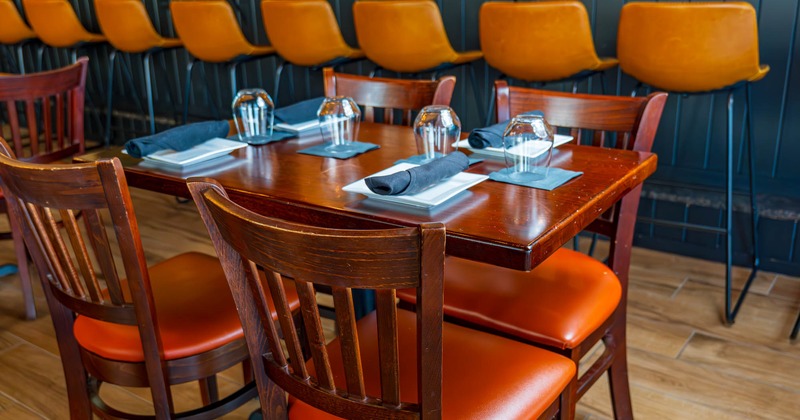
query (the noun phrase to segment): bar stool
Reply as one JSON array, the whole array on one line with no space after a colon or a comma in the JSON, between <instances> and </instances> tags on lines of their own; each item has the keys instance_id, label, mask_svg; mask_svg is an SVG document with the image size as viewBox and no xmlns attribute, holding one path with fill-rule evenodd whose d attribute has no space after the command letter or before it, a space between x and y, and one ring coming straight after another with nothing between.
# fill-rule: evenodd
<instances>
[{"instance_id":1,"label":"bar stool","mask_svg":"<svg viewBox=\"0 0 800 420\"><path fill-rule=\"evenodd\" d=\"M188 63L184 99L183 119L187 122L192 70L196 61L215 63L226 63L229 71L232 94L236 95L236 68L240 63L275 55L275 49L270 46L257 46L250 43L243 34L230 4L224 0L195 0L191 1L170 1L170 6L176 31L191 56Z\"/></svg>"},{"instance_id":2,"label":"bar stool","mask_svg":"<svg viewBox=\"0 0 800 420\"><path fill-rule=\"evenodd\" d=\"M484 115L483 104L472 64L483 57L483 53L479 51L456 52L449 42L440 11L436 3L429 0L398 0L394 1L358 1L353 4L354 21L359 44L369 60L378 66L369 76L373 76L383 69L403 73L432 73L431 79L435 80L440 72L464 65L469 65L469 75L479 114Z\"/></svg>"},{"instance_id":3,"label":"bar stool","mask_svg":"<svg viewBox=\"0 0 800 420\"><path fill-rule=\"evenodd\" d=\"M599 74L601 83L603 71L618 65L618 60L614 58L599 58L595 49L588 13L581 1L542 1L525 3L493 2L484 3L480 9L480 34L481 46L486 62L501 73L498 78L509 77L540 86L553 82L572 82L572 92L577 93L578 83ZM494 104L491 100L486 125L490 124Z\"/></svg>"},{"instance_id":4,"label":"bar stool","mask_svg":"<svg viewBox=\"0 0 800 420\"><path fill-rule=\"evenodd\" d=\"M352 48L344 41L331 5L325 0L308 0L304 1L288 0L263 0L261 4L264 25L271 44L276 50L282 61L277 69L275 78L274 101L278 101L281 77L285 67L302 66L317 70L327 67L335 67L363 59L365 55L361 50Z\"/></svg>"},{"instance_id":5,"label":"bar stool","mask_svg":"<svg viewBox=\"0 0 800 420\"><path fill-rule=\"evenodd\" d=\"M17 66L21 74L25 74L23 50L23 46L35 40L37 35L23 20L16 6L12 0L0 0L0 43L16 49L17 59Z\"/></svg>"},{"instance_id":6,"label":"bar stool","mask_svg":"<svg viewBox=\"0 0 800 420\"><path fill-rule=\"evenodd\" d=\"M750 84L764 78L770 67L760 64L756 10L747 2L703 3L651 3L637 2L627 4L622 8L618 34L618 54L622 71L648 86L685 95L727 92L726 212L726 227L702 226L699 230L724 234L726 239L726 280L725 315L727 323L733 323L759 267L754 149L752 135L751 101ZM732 263L733 129L734 91L745 88L747 116L746 120L748 149L753 257L751 273L735 305L732 305L731 267ZM648 218L640 221L693 229L698 226L675 222L656 221ZM674 140L676 144L680 124L676 124ZM680 96L676 113L680 115Z\"/></svg>"},{"instance_id":7,"label":"bar stool","mask_svg":"<svg viewBox=\"0 0 800 420\"><path fill-rule=\"evenodd\" d=\"M110 143L111 127L111 117L113 97L113 78L117 52L123 52L131 54L142 54L146 87L147 103L151 134L155 134L155 123L151 69L151 57L155 53L177 48L183 45L180 39L162 37L155 29L149 18L147 11L141 0L95 0L95 9L98 21L103 32L114 49L109 55L106 126L106 145ZM169 86L166 91L169 96Z\"/></svg>"}]
</instances>

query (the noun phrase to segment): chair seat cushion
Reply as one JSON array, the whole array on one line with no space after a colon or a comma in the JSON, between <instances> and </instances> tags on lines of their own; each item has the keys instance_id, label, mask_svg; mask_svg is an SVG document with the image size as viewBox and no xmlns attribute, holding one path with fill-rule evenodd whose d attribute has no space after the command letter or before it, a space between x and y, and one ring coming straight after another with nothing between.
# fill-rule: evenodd
<instances>
[{"instance_id":1,"label":"chair seat cushion","mask_svg":"<svg viewBox=\"0 0 800 420\"><path fill-rule=\"evenodd\" d=\"M621 286L618 278L608 266L584 254L562 248L530 272L513 270L457 258L447 258L445 266L444 314L483 327L513 335L529 341L559 348L574 348L605 322L617 307L621 298ZM415 296L404 290L397 295L404 301L415 302Z\"/></svg>"},{"instance_id":2,"label":"chair seat cushion","mask_svg":"<svg viewBox=\"0 0 800 420\"><path fill-rule=\"evenodd\" d=\"M535 418L546 410L558 397L575 373L575 366L573 362L559 355L517 342L444 322L443 329L443 368L442 417L452 419L477 419L496 418L500 419ZM416 337L416 317L414 313L398 309L400 377L400 395L403 402L417 402ZM376 314L372 313L358 321L359 342L367 395L380 396L379 362L377 353ZM288 414L291 419L333 419L338 418L292 398ZM346 389L339 340L334 340L327 346L337 387Z\"/></svg>"},{"instance_id":3,"label":"chair seat cushion","mask_svg":"<svg viewBox=\"0 0 800 420\"><path fill-rule=\"evenodd\" d=\"M225 276L218 259L201 253L192 252L179 255L150 267L149 274L166 360L173 360L202 353L214 349L243 337L242 327ZM74 324L74 333L79 344L87 350L107 359L132 362L143 362L144 358L138 327L105 322L79 315ZM299 301L294 288L287 285L287 294L292 311L299 307ZM123 283L123 289L127 296L127 287ZM272 316L277 316L273 309Z\"/></svg>"},{"instance_id":4,"label":"chair seat cushion","mask_svg":"<svg viewBox=\"0 0 800 420\"><path fill-rule=\"evenodd\" d=\"M453 64L459 65L471 62L483 58L483 53L480 51L467 51L463 52L458 52L457 57L453 60Z\"/></svg>"}]
</instances>

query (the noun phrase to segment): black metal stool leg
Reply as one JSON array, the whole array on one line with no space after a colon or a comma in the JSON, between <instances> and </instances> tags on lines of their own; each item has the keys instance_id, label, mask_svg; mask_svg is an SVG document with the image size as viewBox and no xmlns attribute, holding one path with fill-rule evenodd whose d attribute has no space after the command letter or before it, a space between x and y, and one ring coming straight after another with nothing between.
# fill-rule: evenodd
<instances>
[{"instance_id":1,"label":"black metal stool leg","mask_svg":"<svg viewBox=\"0 0 800 420\"><path fill-rule=\"evenodd\" d=\"M289 89L292 101L296 101L295 87L294 78L293 65L290 63L286 63L287 65L288 71Z\"/></svg>"},{"instance_id":2,"label":"black metal stool leg","mask_svg":"<svg viewBox=\"0 0 800 420\"><path fill-rule=\"evenodd\" d=\"M23 45L18 45L16 49L17 51L18 67L20 71L20 73L24 75L25 73L24 55L23 52Z\"/></svg>"},{"instance_id":3,"label":"black metal stool leg","mask_svg":"<svg viewBox=\"0 0 800 420\"><path fill-rule=\"evenodd\" d=\"M800 313L799 313L791 334L790 337L793 340L797 339L798 334L800 331Z\"/></svg>"},{"instance_id":4,"label":"black metal stool leg","mask_svg":"<svg viewBox=\"0 0 800 420\"><path fill-rule=\"evenodd\" d=\"M106 125L104 144L107 148L110 144L112 128L113 88L113 82L116 59L117 50L113 49L109 55L109 65L107 77L107 86Z\"/></svg>"},{"instance_id":5,"label":"black metal stool leg","mask_svg":"<svg viewBox=\"0 0 800 420\"><path fill-rule=\"evenodd\" d=\"M43 62L44 50L45 46L43 44L37 47L36 56L36 71L42 71Z\"/></svg>"},{"instance_id":6,"label":"black metal stool leg","mask_svg":"<svg viewBox=\"0 0 800 420\"><path fill-rule=\"evenodd\" d=\"M191 84L192 72L194 67L195 61L193 58L189 57L187 65L186 77L184 93L183 119L183 123L186 124L188 123L188 116L189 100L191 88Z\"/></svg>"},{"instance_id":7,"label":"black metal stool leg","mask_svg":"<svg viewBox=\"0 0 800 420\"><path fill-rule=\"evenodd\" d=\"M229 65L229 74L232 96L232 98L235 97L238 91L237 88L236 73L236 69L238 65L238 63L234 62L230 64Z\"/></svg>"},{"instance_id":8,"label":"black metal stool leg","mask_svg":"<svg viewBox=\"0 0 800 420\"><path fill-rule=\"evenodd\" d=\"M275 94L274 101L276 108L279 103L279 99L280 85L281 79L285 64L286 63L282 59L276 70L275 79L274 96Z\"/></svg>"},{"instance_id":9,"label":"black metal stool leg","mask_svg":"<svg viewBox=\"0 0 800 420\"><path fill-rule=\"evenodd\" d=\"M150 134L155 134L156 130L155 129L154 102L153 96L154 96L152 81L151 63L152 53L147 51L143 56L143 63L145 74L145 83L149 118Z\"/></svg>"},{"instance_id":10,"label":"black metal stool leg","mask_svg":"<svg viewBox=\"0 0 800 420\"><path fill-rule=\"evenodd\" d=\"M473 63L467 64L469 68L469 77L471 82L474 98L475 99L478 113L479 116L488 115L485 112L483 100L479 88L476 75L475 76L474 61Z\"/></svg>"},{"instance_id":11,"label":"black metal stool leg","mask_svg":"<svg viewBox=\"0 0 800 420\"><path fill-rule=\"evenodd\" d=\"M726 322L732 324L735 319L732 308L732 278L731 274L732 256L732 230L733 190L733 119L734 93L732 90L728 93L727 108L727 126L726 163L726 227L725 231L726 239L725 297Z\"/></svg>"}]
</instances>

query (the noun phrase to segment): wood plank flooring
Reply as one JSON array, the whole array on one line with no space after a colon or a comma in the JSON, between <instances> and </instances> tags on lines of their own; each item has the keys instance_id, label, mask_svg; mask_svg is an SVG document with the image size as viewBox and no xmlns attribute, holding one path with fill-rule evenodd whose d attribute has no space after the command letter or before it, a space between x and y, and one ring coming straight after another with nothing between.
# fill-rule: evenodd
<instances>
[{"instance_id":1,"label":"wood plank flooring","mask_svg":"<svg viewBox=\"0 0 800 420\"><path fill-rule=\"evenodd\" d=\"M800 279L768 273L759 274L734 326L722 324L723 287L723 267L719 264L636 248L632 260L628 334L630 379L636 416L641 419L797 419L800 412L800 344L789 342L788 336L800 306ZM22 320L21 298L16 275L0 279L0 419L68 418L64 380L52 327L39 285L35 285L40 318L31 322ZM193 204L178 204L173 197L132 190L148 262L153 263L187 250L214 253ZM578 408L578 419L608 419L611 413L606 380L601 380L585 396ZM147 390L108 387L104 393L123 407L147 413L149 406ZM177 387L175 400L179 407L191 407L199 401L196 385L188 384ZM241 373L235 368L223 374L220 383L223 393L241 382ZM0 243L0 263L13 262L15 257L9 240ZM255 400L228 417L245 418L259 406ZM748 271L736 269L735 274L738 287L746 280ZM7 222L2 217L0 230Z\"/></svg>"}]
</instances>

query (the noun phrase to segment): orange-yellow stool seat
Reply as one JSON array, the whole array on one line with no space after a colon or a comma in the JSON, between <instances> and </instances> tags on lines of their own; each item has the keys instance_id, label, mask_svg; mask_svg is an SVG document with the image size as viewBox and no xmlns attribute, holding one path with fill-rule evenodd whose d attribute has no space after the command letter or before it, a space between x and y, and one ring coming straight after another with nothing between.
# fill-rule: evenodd
<instances>
[{"instance_id":1,"label":"orange-yellow stool seat","mask_svg":"<svg viewBox=\"0 0 800 420\"><path fill-rule=\"evenodd\" d=\"M174 360L202 353L243 338L242 328L227 281L218 259L201 253L192 252L179 255L150 267L149 272L158 325L164 349L165 360ZM107 359L132 362L144 362L144 357L138 327L107 323L80 315L75 321L74 330L76 340L84 349ZM287 287L291 310L299 308L299 300L293 287Z\"/></svg>"},{"instance_id":2,"label":"orange-yellow stool seat","mask_svg":"<svg viewBox=\"0 0 800 420\"><path fill-rule=\"evenodd\" d=\"M446 419L526 419L539 417L559 396L561 391L574 376L576 367L572 361L556 354L500 337L484 334L457 325L443 323L443 362L442 417ZM376 332L377 315L373 312L357 323L366 391L368 395L380 395L380 365ZM399 351L400 366L416 366L416 319L414 313L398 309ZM289 409L289 419L334 419L338 418L292 398ZM404 401L417 402L417 368L408 368L400 371L400 394ZM334 340L328 347L334 378L337 386L346 389L344 372L341 363L340 341ZM496 395L505 395L503 406L495 405ZM486 357L490 355L503 355L503 357ZM541 398L530 398L534 394Z\"/></svg>"},{"instance_id":3,"label":"orange-yellow stool seat","mask_svg":"<svg viewBox=\"0 0 800 420\"><path fill-rule=\"evenodd\" d=\"M621 286L617 277L606 265L586 255L562 247L529 273L451 257L445 261L444 310L445 315L518 337L524 340L563 349L577 346L606 321L617 307L621 298ZM415 296L406 292L397 294L403 301L415 302Z\"/></svg>"},{"instance_id":4,"label":"orange-yellow stool seat","mask_svg":"<svg viewBox=\"0 0 800 420\"><path fill-rule=\"evenodd\" d=\"M61 48L73 48L81 44L102 42L106 40L105 36L87 31L82 25L70 3L65 0L24 0L23 5L30 24L40 39L50 47Z\"/></svg>"},{"instance_id":5,"label":"orange-yellow stool seat","mask_svg":"<svg viewBox=\"0 0 800 420\"><path fill-rule=\"evenodd\" d=\"M19 13L16 6L12 0L0 0L0 44L10 45L17 44L23 41L36 38L36 33L26 25Z\"/></svg>"},{"instance_id":6,"label":"orange-yellow stool seat","mask_svg":"<svg viewBox=\"0 0 800 420\"><path fill-rule=\"evenodd\" d=\"M636 2L624 5L621 13L617 48L622 70L639 81L656 88L676 92L705 92L726 88L742 82L754 82L763 78L769 71L769 66L760 64L757 21L755 9L749 3L741 2L656 3Z\"/></svg>"}]
</instances>

